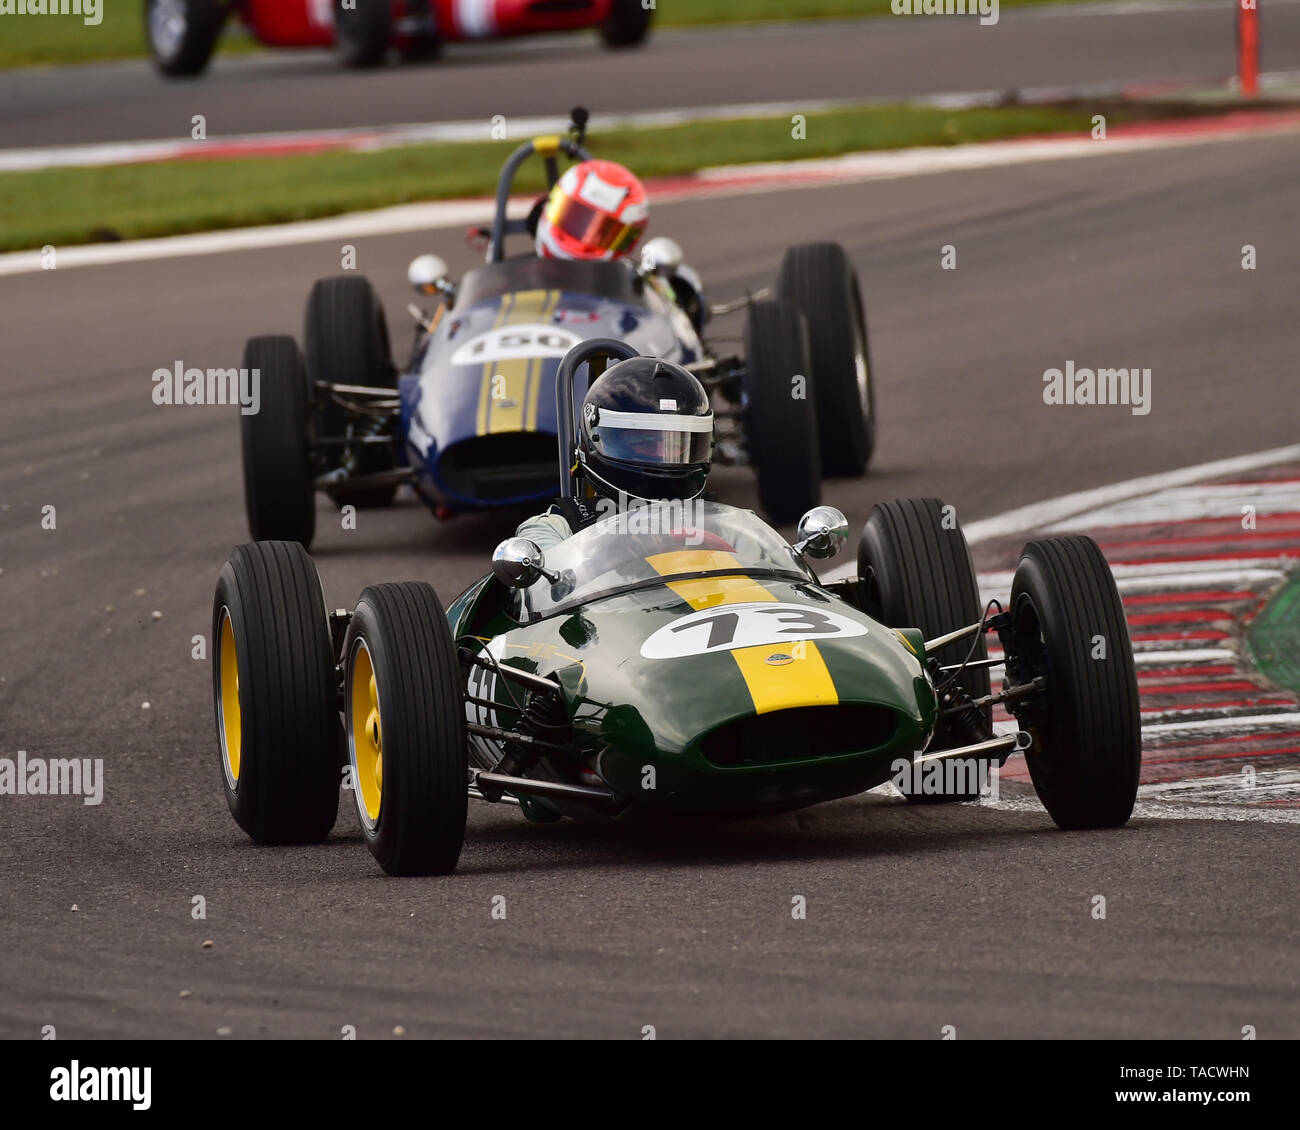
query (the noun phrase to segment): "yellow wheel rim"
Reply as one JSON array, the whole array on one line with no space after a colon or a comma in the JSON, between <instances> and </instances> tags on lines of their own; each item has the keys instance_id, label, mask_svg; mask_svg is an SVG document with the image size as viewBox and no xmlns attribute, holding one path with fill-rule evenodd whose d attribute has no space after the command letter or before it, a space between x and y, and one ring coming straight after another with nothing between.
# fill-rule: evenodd
<instances>
[{"instance_id":1,"label":"yellow wheel rim","mask_svg":"<svg viewBox=\"0 0 1300 1130\"><path fill-rule=\"evenodd\" d=\"M239 695L238 662L232 623L228 608L223 607L218 648L218 658L220 674L219 712L223 767L229 784L232 789L237 785L240 773L242 749L242 714Z\"/></svg>"},{"instance_id":2,"label":"yellow wheel rim","mask_svg":"<svg viewBox=\"0 0 1300 1130\"><path fill-rule=\"evenodd\" d=\"M382 730L376 680L370 655L364 640L358 640L353 652L348 689L348 719L350 752L359 814L369 829L377 823L381 806L383 777Z\"/></svg>"}]
</instances>

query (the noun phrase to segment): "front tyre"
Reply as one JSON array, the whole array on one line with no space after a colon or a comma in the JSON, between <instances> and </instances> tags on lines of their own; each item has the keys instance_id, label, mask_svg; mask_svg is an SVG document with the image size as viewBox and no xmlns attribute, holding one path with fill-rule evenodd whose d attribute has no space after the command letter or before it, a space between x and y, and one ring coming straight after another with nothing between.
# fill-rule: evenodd
<instances>
[{"instance_id":1,"label":"front tyre","mask_svg":"<svg viewBox=\"0 0 1300 1130\"><path fill-rule=\"evenodd\" d=\"M419 34L411 37L400 47L400 59L405 64L420 64L433 62L441 54L442 46L442 40L437 35L429 34Z\"/></svg>"},{"instance_id":2,"label":"front tyre","mask_svg":"<svg viewBox=\"0 0 1300 1130\"><path fill-rule=\"evenodd\" d=\"M144 11L145 33L156 70L169 77L188 77L198 75L207 67L221 32L229 7L227 0L146 0Z\"/></svg>"},{"instance_id":3,"label":"front tyre","mask_svg":"<svg viewBox=\"0 0 1300 1130\"><path fill-rule=\"evenodd\" d=\"M1140 712L1134 662L1123 608L1111 570L1095 541L1075 534L1030 542L1024 549L1014 577L1010 609L1017 656L1008 658L1008 670L1016 669L1027 679L1041 674L1046 680L1045 695L1021 721L1034 739L1025 757L1038 797L1060 829L1087 829L1120 826L1130 818L1137 793L1141 760Z\"/></svg>"},{"instance_id":4,"label":"front tyre","mask_svg":"<svg viewBox=\"0 0 1300 1130\"><path fill-rule=\"evenodd\" d=\"M756 473L760 505L775 525L793 524L809 509L819 504L821 496L814 382L806 327L802 314L791 304L772 300L754 302L749 307L745 330L745 367L746 429L749 460Z\"/></svg>"},{"instance_id":5,"label":"front tyre","mask_svg":"<svg viewBox=\"0 0 1300 1130\"><path fill-rule=\"evenodd\" d=\"M390 0L353 0L353 4L345 5L344 0L333 0L336 47L340 61L346 66L354 68L369 68L377 66L384 61L392 34L392 13Z\"/></svg>"},{"instance_id":6,"label":"front tyre","mask_svg":"<svg viewBox=\"0 0 1300 1130\"><path fill-rule=\"evenodd\" d=\"M331 637L321 584L312 560L299 543L271 541L235 547L219 574L212 615L214 705L224 793L235 822L258 844L313 843L327 839L336 819L340 786L340 739Z\"/></svg>"},{"instance_id":7,"label":"front tyre","mask_svg":"<svg viewBox=\"0 0 1300 1130\"><path fill-rule=\"evenodd\" d=\"M317 382L397 389L397 379L383 306L371 283L363 276L347 275L317 280L308 297L304 322L304 349L310 388L314 391ZM344 483L329 487L327 492L338 507L350 504L365 509L391 504L398 488L393 484L370 486ZM317 437L344 438L359 425L338 403L322 397L314 406ZM396 466L395 449L390 445L356 445L357 474L362 476L391 470ZM341 459L349 449L333 444L321 448L329 460Z\"/></svg>"},{"instance_id":8,"label":"front tyre","mask_svg":"<svg viewBox=\"0 0 1300 1130\"><path fill-rule=\"evenodd\" d=\"M251 536L255 541L274 540L294 541L309 549L314 537L316 519L313 477L309 449L309 411L304 363L296 342L288 335L269 335L248 339L242 364L247 371L260 373L260 401L257 413L241 416L241 443L247 520Z\"/></svg>"},{"instance_id":9,"label":"front tyre","mask_svg":"<svg viewBox=\"0 0 1300 1130\"><path fill-rule=\"evenodd\" d=\"M641 0L612 0L609 12L600 26L600 34L607 47L615 49L624 49L641 45L648 36L651 18L651 9L645 6Z\"/></svg>"},{"instance_id":10,"label":"front tyre","mask_svg":"<svg viewBox=\"0 0 1300 1130\"><path fill-rule=\"evenodd\" d=\"M435 8L435 0L409 0L405 6L408 22L412 25L399 45L400 57L404 63L419 63L431 61L440 53L442 45Z\"/></svg>"},{"instance_id":11,"label":"front tyre","mask_svg":"<svg viewBox=\"0 0 1300 1130\"><path fill-rule=\"evenodd\" d=\"M357 809L366 845L388 875L446 874L454 870L463 845L467 812L467 746L465 711L458 660L448 621L434 590L425 583L411 582L370 586L362 592L344 642L345 730Z\"/></svg>"},{"instance_id":12,"label":"front tyre","mask_svg":"<svg viewBox=\"0 0 1300 1130\"><path fill-rule=\"evenodd\" d=\"M982 611L977 580L966 541L951 509L935 498L913 498L877 503L869 516L859 545L858 572L867 587L871 614L892 628L919 628L927 640L979 621ZM949 777L942 774L944 788L934 788L919 769L899 789L912 803L938 803L971 800L979 797L978 779L987 767L973 762L961 763L969 788L948 787ZM930 653L946 665L987 658L984 635L955 642ZM991 686L987 668L968 667L957 682L972 699L988 695ZM967 743L940 724L926 752L937 752ZM984 707L979 715L986 729L991 729L991 707Z\"/></svg>"}]
</instances>

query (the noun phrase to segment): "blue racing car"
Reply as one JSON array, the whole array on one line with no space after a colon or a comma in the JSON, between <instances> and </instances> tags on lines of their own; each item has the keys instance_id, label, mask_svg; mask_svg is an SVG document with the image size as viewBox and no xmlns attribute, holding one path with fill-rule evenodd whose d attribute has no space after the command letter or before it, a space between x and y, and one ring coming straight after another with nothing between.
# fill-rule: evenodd
<instances>
[{"instance_id":1,"label":"blue racing car","mask_svg":"<svg viewBox=\"0 0 1300 1130\"><path fill-rule=\"evenodd\" d=\"M555 382L559 361L574 344L593 338L618 338L641 353L679 362L697 375L710 393L715 415L715 463L753 465L761 507L775 524L788 524L819 502L822 478L864 475L874 445L875 409L865 314L854 268L838 243L807 244L787 250L774 288L713 308L705 303L702 284L673 239L652 238L636 257L560 258L533 251L507 257L506 241L554 223L558 239L608 229L604 216L578 200L582 193L602 209L617 207L617 192L592 174L566 199L575 170L617 165L592 160L584 146L586 113L578 109L568 135L535 138L515 149L500 172L492 227L482 230L488 261L454 282L441 258L426 254L412 261L408 279L420 294L440 299L433 313L411 306L417 336L409 361L400 371L393 362L385 312L369 280L355 274L316 281L307 302L303 348L289 335L256 336L245 344L244 367L261 373L261 410L241 419L246 511L253 539L313 542L316 492L323 492L340 506L375 507L390 503L400 485L409 484L440 518L475 509L535 507L553 496L558 457ZM506 215L516 171L534 155L544 161L551 190L524 219ZM744 358L721 355L709 348L705 327L710 317L745 309ZM577 163L561 174L561 158Z\"/></svg>"}]
</instances>

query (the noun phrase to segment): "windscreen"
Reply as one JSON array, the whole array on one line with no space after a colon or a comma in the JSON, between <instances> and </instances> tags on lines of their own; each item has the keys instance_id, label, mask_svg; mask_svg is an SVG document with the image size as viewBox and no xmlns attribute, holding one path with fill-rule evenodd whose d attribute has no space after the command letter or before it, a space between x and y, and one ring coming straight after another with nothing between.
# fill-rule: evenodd
<instances>
[{"instance_id":1,"label":"windscreen","mask_svg":"<svg viewBox=\"0 0 1300 1130\"><path fill-rule=\"evenodd\" d=\"M542 578L525 592L525 608L529 619L537 619L584 602L686 574L743 575L752 571L806 581L811 576L793 555L788 544L752 512L698 499L652 503L609 515L545 552L547 572L561 575L557 584Z\"/></svg>"}]
</instances>

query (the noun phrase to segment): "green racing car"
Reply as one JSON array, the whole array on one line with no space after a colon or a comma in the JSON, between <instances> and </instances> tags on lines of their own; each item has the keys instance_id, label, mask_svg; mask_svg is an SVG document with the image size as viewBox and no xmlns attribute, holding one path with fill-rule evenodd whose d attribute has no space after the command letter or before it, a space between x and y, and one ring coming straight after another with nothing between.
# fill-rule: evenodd
<instances>
[{"instance_id":1,"label":"green racing car","mask_svg":"<svg viewBox=\"0 0 1300 1130\"><path fill-rule=\"evenodd\" d=\"M1140 735L1135 671L1123 611L1109 567L1095 543L1080 535L1040 539L1024 547L1008 603L982 607L965 538L938 499L904 499L875 505L859 540L857 577L822 584L811 563L839 552L849 534L843 514L823 505L805 514L792 546L750 511L699 499L610 514L546 553L524 538L506 539L485 574L444 609L432 586L418 581L366 587L353 610L329 611L314 563L297 542L258 542L235 548L220 573L213 606L213 690L224 793L237 823L257 843L324 842L336 822L342 780L353 797L365 842L385 873L449 874L463 851L468 799L517 804L527 819L731 819L783 812L892 783L912 803L970 800L1014 751L1024 751L1036 793L1059 828L1121 826L1132 812L1138 784ZM572 406L575 373L635 353L620 342L599 339L574 346L560 366L556 402ZM568 411L560 429L561 460L572 456L576 423ZM1011 732L995 733L990 710L1000 702L1017 722ZM999 637L1004 658L987 657L988 634ZM1004 666L1001 690L991 692L990 669Z\"/></svg>"}]
</instances>

